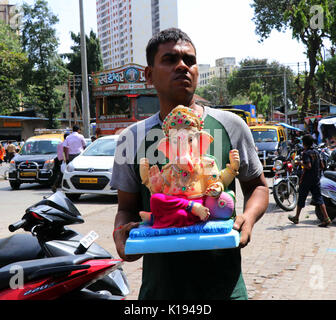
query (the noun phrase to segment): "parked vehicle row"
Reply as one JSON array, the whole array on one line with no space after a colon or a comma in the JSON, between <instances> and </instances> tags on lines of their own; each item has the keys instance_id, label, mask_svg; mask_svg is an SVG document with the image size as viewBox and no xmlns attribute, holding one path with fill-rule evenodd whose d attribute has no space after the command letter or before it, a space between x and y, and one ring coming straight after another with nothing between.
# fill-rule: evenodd
<instances>
[{"instance_id":1,"label":"parked vehicle row","mask_svg":"<svg viewBox=\"0 0 336 320\"><path fill-rule=\"evenodd\" d=\"M78 199L80 195L85 193L96 194L116 195L118 191L110 189L110 183L112 176L112 171L114 160L114 156L118 135L112 135L99 138L92 143L90 139L86 139L87 147L82 153L66 166L64 173L62 184L62 189L71 200ZM56 177L55 165L54 160L57 156L57 145L62 142L64 138L64 134L46 134L36 136L29 138L23 146L20 152L14 157L10 163L8 177L10 185L12 189L19 189L20 185L24 183L38 183L50 186L53 184Z\"/></svg>"}]
</instances>

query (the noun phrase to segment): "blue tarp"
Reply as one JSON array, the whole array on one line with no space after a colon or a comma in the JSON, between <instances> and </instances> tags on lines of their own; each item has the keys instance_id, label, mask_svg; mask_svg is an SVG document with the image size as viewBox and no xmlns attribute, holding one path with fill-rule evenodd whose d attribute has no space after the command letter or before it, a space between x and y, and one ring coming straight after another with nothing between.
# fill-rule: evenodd
<instances>
[{"instance_id":1,"label":"blue tarp","mask_svg":"<svg viewBox=\"0 0 336 320\"><path fill-rule=\"evenodd\" d=\"M285 123L280 123L278 124L284 127L292 130L302 131L304 131L296 127L291 126Z\"/></svg>"}]
</instances>

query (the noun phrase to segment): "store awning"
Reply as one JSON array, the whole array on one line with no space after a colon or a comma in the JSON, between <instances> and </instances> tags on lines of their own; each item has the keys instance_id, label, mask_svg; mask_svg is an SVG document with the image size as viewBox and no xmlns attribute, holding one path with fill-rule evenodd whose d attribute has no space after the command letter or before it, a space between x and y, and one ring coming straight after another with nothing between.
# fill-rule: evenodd
<instances>
[{"instance_id":1,"label":"store awning","mask_svg":"<svg viewBox=\"0 0 336 320\"><path fill-rule=\"evenodd\" d=\"M289 129L298 131L302 131L300 128L294 127L285 123L280 123L278 124L284 127Z\"/></svg>"}]
</instances>

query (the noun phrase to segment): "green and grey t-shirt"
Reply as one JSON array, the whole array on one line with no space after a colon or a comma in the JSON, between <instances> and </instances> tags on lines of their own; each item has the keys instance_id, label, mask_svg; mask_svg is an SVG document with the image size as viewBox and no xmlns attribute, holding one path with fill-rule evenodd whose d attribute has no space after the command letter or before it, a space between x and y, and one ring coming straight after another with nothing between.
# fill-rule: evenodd
<instances>
[{"instance_id":1,"label":"green and grey t-shirt","mask_svg":"<svg viewBox=\"0 0 336 320\"><path fill-rule=\"evenodd\" d=\"M140 292L139 299L179 300L188 299L232 299L247 298L246 288L241 273L241 262L240 249L232 249L154 254L144 255L142 284ZM139 160L144 157L148 158L151 165L156 164L161 167L168 162L165 156L157 150L157 144L164 135L161 129L162 123L158 113L148 119L138 122L123 131L120 136L115 157L111 186L116 189L132 193L141 193L142 206L139 210L150 211L150 194L148 190L141 182L139 171ZM249 181L261 175L263 169L256 152L252 135L246 123L238 116L229 112L204 107L203 119L205 128L215 139L206 153L212 155L216 158L220 169L224 169L229 161L229 150L238 148L240 159L240 165L238 179L242 181ZM233 183L230 188L235 188Z\"/></svg>"}]
</instances>

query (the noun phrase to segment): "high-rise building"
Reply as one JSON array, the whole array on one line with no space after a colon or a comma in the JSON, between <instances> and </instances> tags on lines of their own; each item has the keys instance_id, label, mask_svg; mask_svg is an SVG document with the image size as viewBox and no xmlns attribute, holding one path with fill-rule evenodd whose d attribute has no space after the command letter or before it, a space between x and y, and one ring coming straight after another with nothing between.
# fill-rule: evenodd
<instances>
[{"instance_id":1,"label":"high-rise building","mask_svg":"<svg viewBox=\"0 0 336 320\"><path fill-rule=\"evenodd\" d=\"M177 27L177 0L96 0L97 24L98 37L100 41L104 70L119 67L131 63L146 65L146 59L145 50L148 40L156 33L161 30L171 27Z\"/></svg>"},{"instance_id":2,"label":"high-rise building","mask_svg":"<svg viewBox=\"0 0 336 320\"><path fill-rule=\"evenodd\" d=\"M226 78L237 68L236 64L236 60L235 57L225 57L217 59L216 59L214 68L209 66L211 65L207 64L199 64L199 75L198 86L201 87L210 84L211 79L216 78Z\"/></svg>"},{"instance_id":3,"label":"high-rise building","mask_svg":"<svg viewBox=\"0 0 336 320\"><path fill-rule=\"evenodd\" d=\"M10 26L14 29L17 29L21 20L21 16L18 10L16 5L8 3L8 0L0 0L0 21L1 21Z\"/></svg>"}]
</instances>

